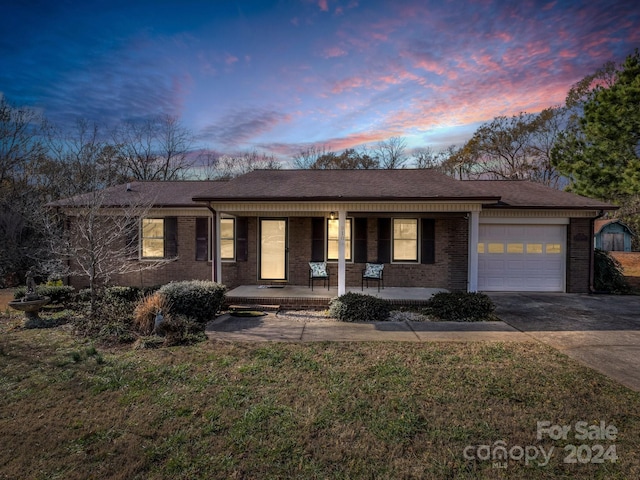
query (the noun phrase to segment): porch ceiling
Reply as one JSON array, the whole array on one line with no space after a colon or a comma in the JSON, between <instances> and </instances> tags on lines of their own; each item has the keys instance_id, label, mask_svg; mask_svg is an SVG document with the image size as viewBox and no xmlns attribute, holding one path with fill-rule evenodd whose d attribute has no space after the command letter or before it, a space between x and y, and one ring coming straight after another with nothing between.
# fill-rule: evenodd
<instances>
[{"instance_id":1,"label":"porch ceiling","mask_svg":"<svg viewBox=\"0 0 640 480\"><path fill-rule=\"evenodd\" d=\"M241 216L265 215L282 216L309 216L328 215L330 211L337 212L342 210L352 213L401 213L412 212L419 213L423 212L436 213L463 213L482 210L482 202L459 201L435 202L415 202L410 202L254 202L247 202L211 203L211 208L218 212Z\"/></svg>"}]
</instances>

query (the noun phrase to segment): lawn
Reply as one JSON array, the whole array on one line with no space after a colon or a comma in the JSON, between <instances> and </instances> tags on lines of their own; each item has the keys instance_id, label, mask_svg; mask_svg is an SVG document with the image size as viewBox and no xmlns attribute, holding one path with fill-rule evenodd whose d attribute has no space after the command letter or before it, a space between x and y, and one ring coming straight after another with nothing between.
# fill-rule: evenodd
<instances>
[{"instance_id":1,"label":"lawn","mask_svg":"<svg viewBox=\"0 0 640 480\"><path fill-rule=\"evenodd\" d=\"M69 326L23 331L17 317L0 318L0 479L56 479L119 478L123 479L308 478L352 479L357 478L581 478L624 479L640 477L640 395L540 344L470 343L229 343L203 342L193 346L146 350L101 348L72 335ZM600 421L618 431L607 439L577 440L575 426L582 421L601 437ZM538 421L571 428L566 439L536 438ZM480 445L505 445L512 456L507 462L485 460ZM534 461L519 455L554 448L547 465L540 454ZM577 457L570 456L569 444L576 445ZM617 460L613 461L611 445L615 445ZM564 458L577 459L575 463L563 463Z\"/></svg>"}]
</instances>

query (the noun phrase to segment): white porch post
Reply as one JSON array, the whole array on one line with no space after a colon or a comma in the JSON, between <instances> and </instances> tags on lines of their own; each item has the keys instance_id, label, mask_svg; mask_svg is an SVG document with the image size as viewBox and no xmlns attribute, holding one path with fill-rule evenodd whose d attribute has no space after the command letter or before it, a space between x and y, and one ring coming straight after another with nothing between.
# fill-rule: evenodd
<instances>
[{"instance_id":1,"label":"white porch post","mask_svg":"<svg viewBox=\"0 0 640 480\"><path fill-rule=\"evenodd\" d=\"M216 212L214 219L215 219L215 234L214 238L215 244L214 250L215 254L213 261L214 281L218 283L222 283L222 276L221 245L221 212Z\"/></svg>"},{"instance_id":2,"label":"white porch post","mask_svg":"<svg viewBox=\"0 0 640 480\"><path fill-rule=\"evenodd\" d=\"M479 235L479 211L473 211L469 212L468 227L468 292L476 292L478 288L478 252L477 248Z\"/></svg>"},{"instance_id":3,"label":"white porch post","mask_svg":"<svg viewBox=\"0 0 640 480\"><path fill-rule=\"evenodd\" d=\"M339 210L338 219L339 220L338 229L338 296L346 294L346 273L345 250L345 238L346 216L346 210Z\"/></svg>"}]
</instances>

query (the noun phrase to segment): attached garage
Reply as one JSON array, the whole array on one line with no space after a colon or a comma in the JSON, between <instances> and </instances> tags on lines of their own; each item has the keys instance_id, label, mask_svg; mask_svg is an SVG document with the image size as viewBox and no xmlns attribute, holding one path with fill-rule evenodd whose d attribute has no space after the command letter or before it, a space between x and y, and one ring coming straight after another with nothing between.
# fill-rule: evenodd
<instances>
[{"instance_id":1,"label":"attached garage","mask_svg":"<svg viewBox=\"0 0 640 480\"><path fill-rule=\"evenodd\" d=\"M548 292L564 292L566 280L567 225L563 224L502 224L480 223L478 235L478 289L482 291L525 291Z\"/></svg>"}]
</instances>

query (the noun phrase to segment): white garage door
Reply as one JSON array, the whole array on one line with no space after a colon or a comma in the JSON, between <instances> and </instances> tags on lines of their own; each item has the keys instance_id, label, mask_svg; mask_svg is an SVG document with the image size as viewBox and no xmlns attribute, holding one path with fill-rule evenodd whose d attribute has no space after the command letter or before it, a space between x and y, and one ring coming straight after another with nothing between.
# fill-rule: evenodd
<instances>
[{"instance_id":1,"label":"white garage door","mask_svg":"<svg viewBox=\"0 0 640 480\"><path fill-rule=\"evenodd\" d=\"M478 258L478 289L482 291L522 291L563 292L565 288L566 227L562 225L508 225L480 224L479 229Z\"/></svg>"}]
</instances>

